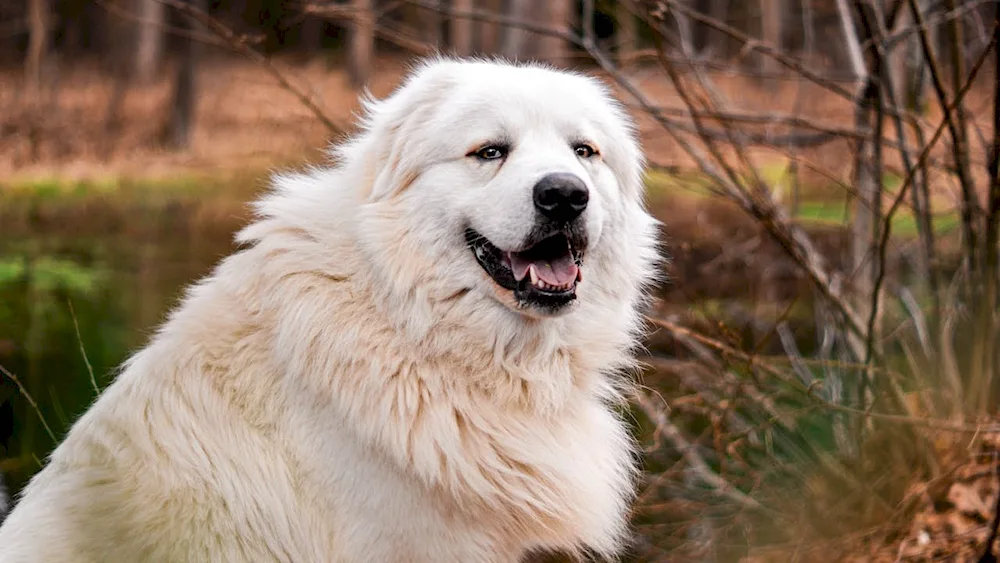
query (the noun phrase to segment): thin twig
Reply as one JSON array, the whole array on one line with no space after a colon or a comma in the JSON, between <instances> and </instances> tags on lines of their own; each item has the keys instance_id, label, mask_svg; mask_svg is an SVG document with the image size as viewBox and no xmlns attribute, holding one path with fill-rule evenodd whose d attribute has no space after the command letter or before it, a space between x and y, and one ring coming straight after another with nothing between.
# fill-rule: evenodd
<instances>
[{"instance_id":1,"label":"thin twig","mask_svg":"<svg viewBox=\"0 0 1000 563\"><path fill-rule=\"evenodd\" d=\"M36 413L46 432L53 442L58 441L37 404L31 395L23 385L17 376L10 372L2 365L0 365L0 374L2 374L12 381L18 387L19 391Z\"/></svg>"},{"instance_id":2,"label":"thin twig","mask_svg":"<svg viewBox=\"0 0 1000 563\"><path fill-rule=\"evenodd\" d=\"M93 369L86 352L79 327L77 318L71 300L67 298L67 304L69 308L73 322L78 343L81 354L86 366L95 394L100 394L100 390L97 384Z\"/></svg>"}]
</instances>

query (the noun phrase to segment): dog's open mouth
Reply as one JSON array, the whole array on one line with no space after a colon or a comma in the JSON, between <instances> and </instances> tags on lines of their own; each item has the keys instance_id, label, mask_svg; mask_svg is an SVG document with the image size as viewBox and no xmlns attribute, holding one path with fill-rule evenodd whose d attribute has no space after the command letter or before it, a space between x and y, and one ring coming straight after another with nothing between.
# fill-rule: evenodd
<instances>
[{"instance_id":1,"label":"dog's open mouth","mask_svg":"<svg viewBox=\"0 0 1000 563\"><path fill-rule=\"evenodd\" d=\"M556 232L538 240L521 251L503 251L473 229L466 230L466 239L480 265L498 285L513 292L519 304L552 309L560 308L575 299L577 285L582 279L582 249L586 242L572 233Z\"/></svg>"}]
</instances>

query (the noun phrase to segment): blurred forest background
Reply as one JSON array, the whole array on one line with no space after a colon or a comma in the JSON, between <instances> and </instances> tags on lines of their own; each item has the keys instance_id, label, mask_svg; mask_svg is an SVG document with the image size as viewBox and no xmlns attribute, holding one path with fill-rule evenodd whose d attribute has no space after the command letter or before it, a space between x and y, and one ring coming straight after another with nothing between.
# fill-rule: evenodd
<instances>
[{"instance_id":1,"label":"blurred forest background","mask_svg":"<svg viewBox=\"0 0 1000 563\"><path fill-rule=\"evenodd\" d=\"M114 368L148 337L184 288L232 250L231 239L272 169L322 161L324 145L349 133L363 87L382 97L392 90L413 58L437 52L540 60L594 74L611 85L636 118L651 165L647 178L649 206L664 223L670 281L659 290L632 415L647 469L633 517L638 539L627 561L996 561L1000 379L998 300L1000 110L998 44L1000 9L997 0L348 0L4 0L0 7L0 473L15 492L40 468L52 446L114 375Z\"/></svg>"}]
</instances>

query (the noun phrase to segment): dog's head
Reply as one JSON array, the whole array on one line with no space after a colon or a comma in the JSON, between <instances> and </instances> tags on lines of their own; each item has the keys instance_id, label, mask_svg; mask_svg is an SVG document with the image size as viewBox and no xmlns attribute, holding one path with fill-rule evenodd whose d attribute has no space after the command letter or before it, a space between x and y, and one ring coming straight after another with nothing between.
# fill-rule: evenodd
<instances>
[{"instance_id":1,"label":"dog's head","mask_svg":"<svg viewBox=\"0 0 1000 563\"><path fill-rule=\"evenodd\" d=\"M591 298L619 308L631 299L651 271L654 221L642 210L641 181L643 162L628 116L598 81L581 75L538 66L476 61L437 60L420 67L390 98L366 103L365 133L341 149L341 155L356 162L367 158L367 235L384 247L372 255L386 260L386 243L399 250L396 264L385 266L386 277L411 288L416 276L454 291L471 290L518 313L534 317L562 316Z\"/></svg>"}]
</instances>

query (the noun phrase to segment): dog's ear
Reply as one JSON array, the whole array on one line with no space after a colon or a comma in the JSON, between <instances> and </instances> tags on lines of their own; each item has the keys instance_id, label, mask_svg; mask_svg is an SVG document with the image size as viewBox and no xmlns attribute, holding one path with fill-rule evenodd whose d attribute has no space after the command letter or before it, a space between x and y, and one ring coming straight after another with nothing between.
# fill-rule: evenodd
<instances>
[{"instance_id":1,"label":"dog's ear","mask_svg":"<svg viewBox=\"0 0 1000 563\"><path fill-rule=\"evenodd\" d=\"M364 102L365 114L363 125L366 130L360 142L364 143L366 149L355 154L366 154L366 178L370 179L367 199L374 202L391 198L403 192L419 175L424 161L413 147L420 145L416 141L419 135L427 131L426 124L432 117L447 88L446 61L427 63L415 72L398 90L384 100L376 101L370 98Z\"/></svg>"}]
</instances>

